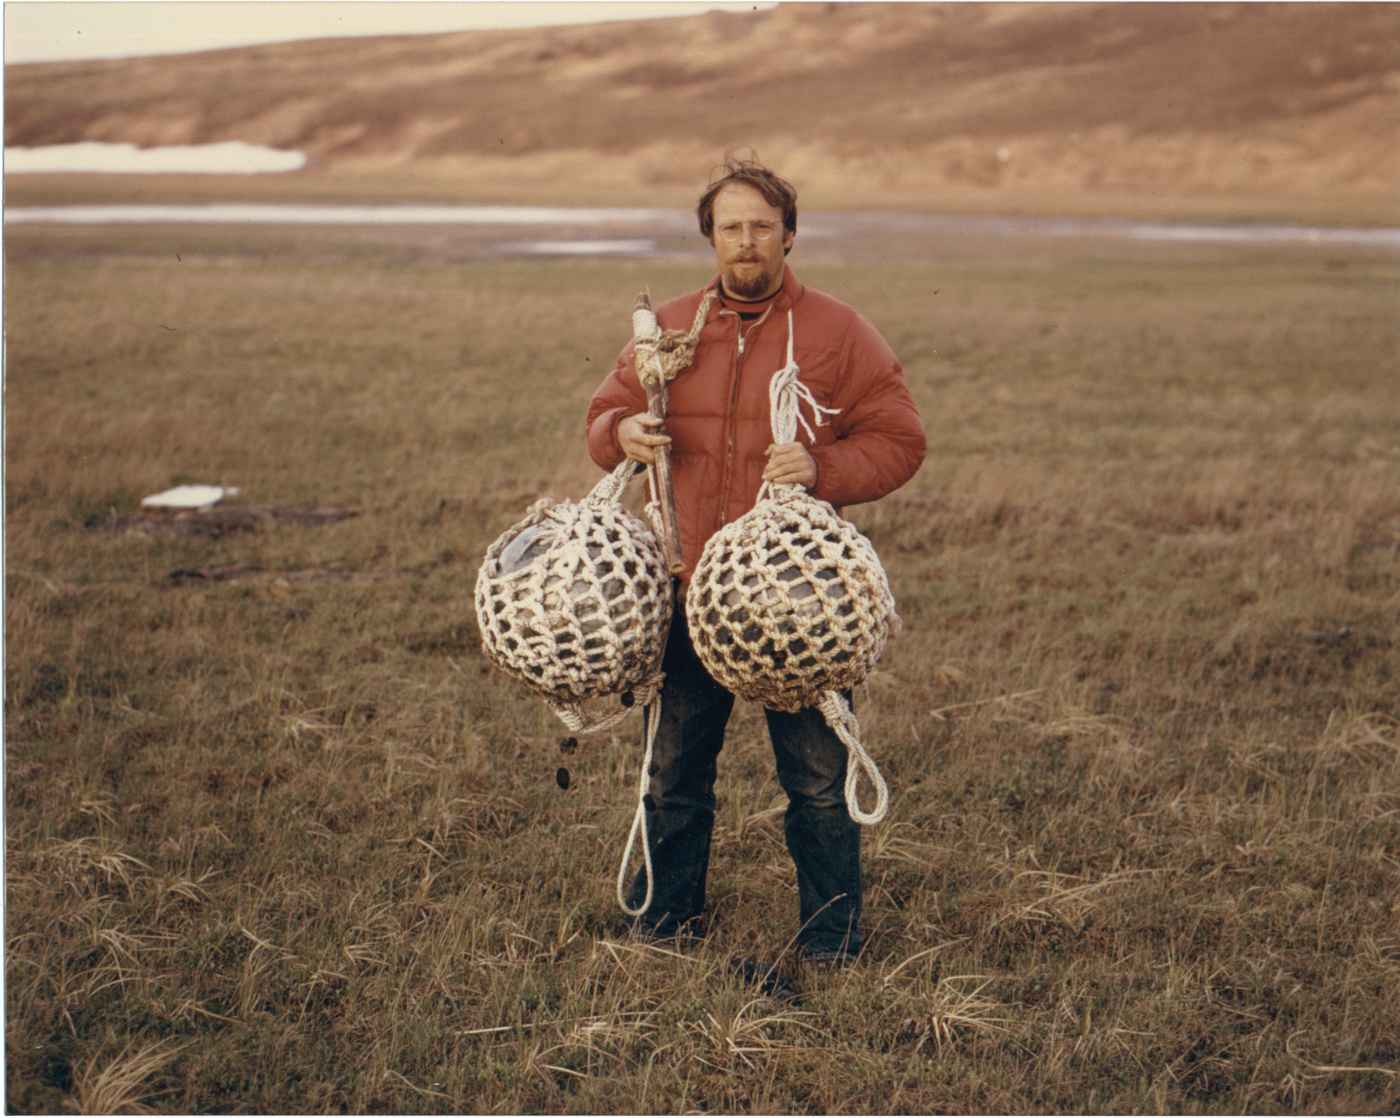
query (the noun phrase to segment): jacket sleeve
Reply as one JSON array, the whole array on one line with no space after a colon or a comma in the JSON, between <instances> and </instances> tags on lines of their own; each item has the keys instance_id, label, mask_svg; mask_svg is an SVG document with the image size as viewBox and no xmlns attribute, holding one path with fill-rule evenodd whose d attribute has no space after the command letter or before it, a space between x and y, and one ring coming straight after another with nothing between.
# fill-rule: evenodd
<instances>
[{"instance_id":1,"label":"jacket sleeve","mask_svg":"<svg viewBox=\"0 0 1400 1118\"><path fill-rule=\"evenodd\" d=\"M586 420L586 435L589 454L596 464L607 471L619 466L625 456L617 440L617 426L624 417L646 411L646 395L635 375L633 346L630 341L624 348L611 372L595 391L588 406Z\"/></svg>"},{"instance_id":2,"label":"jacket sleeve","mask_svg":"<svg viewBox=\"0 0 1400 1118\"><path fill-rule=\"evenodd\" d=\"M833 404L842 410L833 420L837 441L810 449L819 471L813 495L838 507L877 500L905 484L917 472L927 449L922 421L907 384L902 367L892 350L871 324L858 316L848 336L841 377Z\"/></svg>"}]
</instances>

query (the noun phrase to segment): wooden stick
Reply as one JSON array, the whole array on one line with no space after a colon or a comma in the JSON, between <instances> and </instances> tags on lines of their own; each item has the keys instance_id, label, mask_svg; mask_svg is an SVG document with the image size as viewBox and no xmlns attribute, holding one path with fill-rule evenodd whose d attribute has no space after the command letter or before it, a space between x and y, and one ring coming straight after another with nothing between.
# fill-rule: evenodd
<instances>
[{"instance_id":1,"label":"wooden stick","mask_svg":"<svg viewBox=\"0 0 1400 1118\"><path fill-rule=\"evenodd\" d=\"M669 447L662 446L655 449L654 463L649 468L653 473L654 489L658 498L662 535L662 544L671 575L679 574L685 567L678 530L673 479L670 467ZM655 377L640 377L646 390L649 415L665 419L668 399L666 384L661 375L658 361ZM649 319L647 333L654 337L659 333L649 295L643 291L637 298L634 308L634 339L645 336L637 312L644 312L643 319Z\"/></svg>"}]
</instances>

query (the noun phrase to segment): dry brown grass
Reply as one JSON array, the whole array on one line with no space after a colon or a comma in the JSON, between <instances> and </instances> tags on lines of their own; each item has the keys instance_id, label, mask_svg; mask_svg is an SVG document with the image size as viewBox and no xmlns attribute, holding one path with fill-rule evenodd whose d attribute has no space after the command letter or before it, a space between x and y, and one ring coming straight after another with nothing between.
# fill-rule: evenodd
<instances>
[{"instance_id":1,"label":"dry brown grass","mask_svg":"<svg viewBox=\"0 0 1400 1118\"><path fill-rule=\"evenodd\" d=\"M147 1097L145 1082L158 1073L178 1055L179 1046L163 1042L155 1042L134 1049L131 1043L109 1063L99 1067L95 1058L86 1062L75 1075L75 1089L78 1112L85 1115L155 1113L159 1111L142 1101Z\"/></svg>"},{"instance_id":2,"label":"dry brown grass","mask_svg":"<svg viewBox=\"0 0 1400 1118\"><path fill-rule=\"evenodd\" d=\"M679 291L703 272L689 263L479 261L461 241L343 231L14 229L7 234L6 728L6 1093L15 1111L1006 1112L1394 1112L1399 1105L1400 653L1400 464L1394 257L1354 252L950 240L867 246L842 262L800 251L801 275L865 309L904 357L931 436L927 466L899 495L852 513L885 558L906 626L859 700L864 732L895 792L889 820L866 835L868 957L844 973L809 973L784 954L797 905L759 713L738 711L722 765L709 942L694 952L654 949L622 936L611 891L638 761L634 727L579 748L568 793L554 784L559 730L543 706L490 670L479 652L468 589L485 545L541 492L579 495L597 474L580 451L582 406L624 335L635 290ZM219 536L119 530L141 496L185 479L239 484L249 504L357 507L361 516L318 526L267 519ZM730 972L740 955L771 959L805 994L797 1007L758 998ZM171 571L256 566L259 577L197 580Z\"/></svg>"}]
</instances>

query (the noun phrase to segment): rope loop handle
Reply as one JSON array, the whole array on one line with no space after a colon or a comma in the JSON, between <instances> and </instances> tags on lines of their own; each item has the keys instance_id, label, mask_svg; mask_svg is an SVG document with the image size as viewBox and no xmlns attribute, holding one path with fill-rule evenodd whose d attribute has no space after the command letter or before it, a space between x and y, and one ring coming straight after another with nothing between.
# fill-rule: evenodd
<instances>
[{"instance_id":1,"label":"rope loop handle","mask_svg":"<svg viewBox=\"0 0 1400 1118\"><path fill-rule=\"evenodd\" d=\"M828 691L823 693L819 708L828 723L841 741L847 746L849 763L844 789L846 805L851 818L861 825L874 825L885 818L889 804L888 787L874 761L859 741L859 725L853 712L839 691ZM862 771L867 775L875 789L876 799L874 807L867 813L858 804L858 784Z\"/></svg>"},{"instance_id":2,"label":"rope loop handle","mask_svg":"<svg viewBox=\"0 0 1400 1118\"><path fill-rule=\"evenodd\" d=\"M619 905L625 914L634 918L642 916L650 908L654 894L654 874L646 815L646 800L654 749L654 743L660 721L660 698L654 703L649 703L644 709L644 725L645 750L639 778L637 804L619 868L616 884L616 894ZM626 873L639 837L641 845L646 881L645 894L639 906L634 909L628 904L626 894Z\"/></svg>"}]
</instances>

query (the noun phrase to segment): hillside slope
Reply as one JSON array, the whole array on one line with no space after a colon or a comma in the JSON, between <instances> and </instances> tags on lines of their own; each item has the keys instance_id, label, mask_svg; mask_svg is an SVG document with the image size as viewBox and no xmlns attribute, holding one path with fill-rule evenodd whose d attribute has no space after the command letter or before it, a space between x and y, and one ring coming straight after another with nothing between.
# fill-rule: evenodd
<instances>
[{"instance_id":1,"label":"hillside slope","mask_svg":"<svg viewBox=\"0 0 1400 1118\"><path fill-rule=\"evenodd\" d=\"M1049 192L1385 198L1400 180L1400 7L1386 4L1093 4L803 5L753 13L716 13L669 20L371 39L333 39L141 59L17 66L6 73L5 144L29 146L89 140L175 145L235 139L307 152L313 178L388 177L412 194L415 182L520 183L522 187L585 183L626 192L693 184L727 147L751 146L828 199Z\"/></svg>"}]
</instances>

